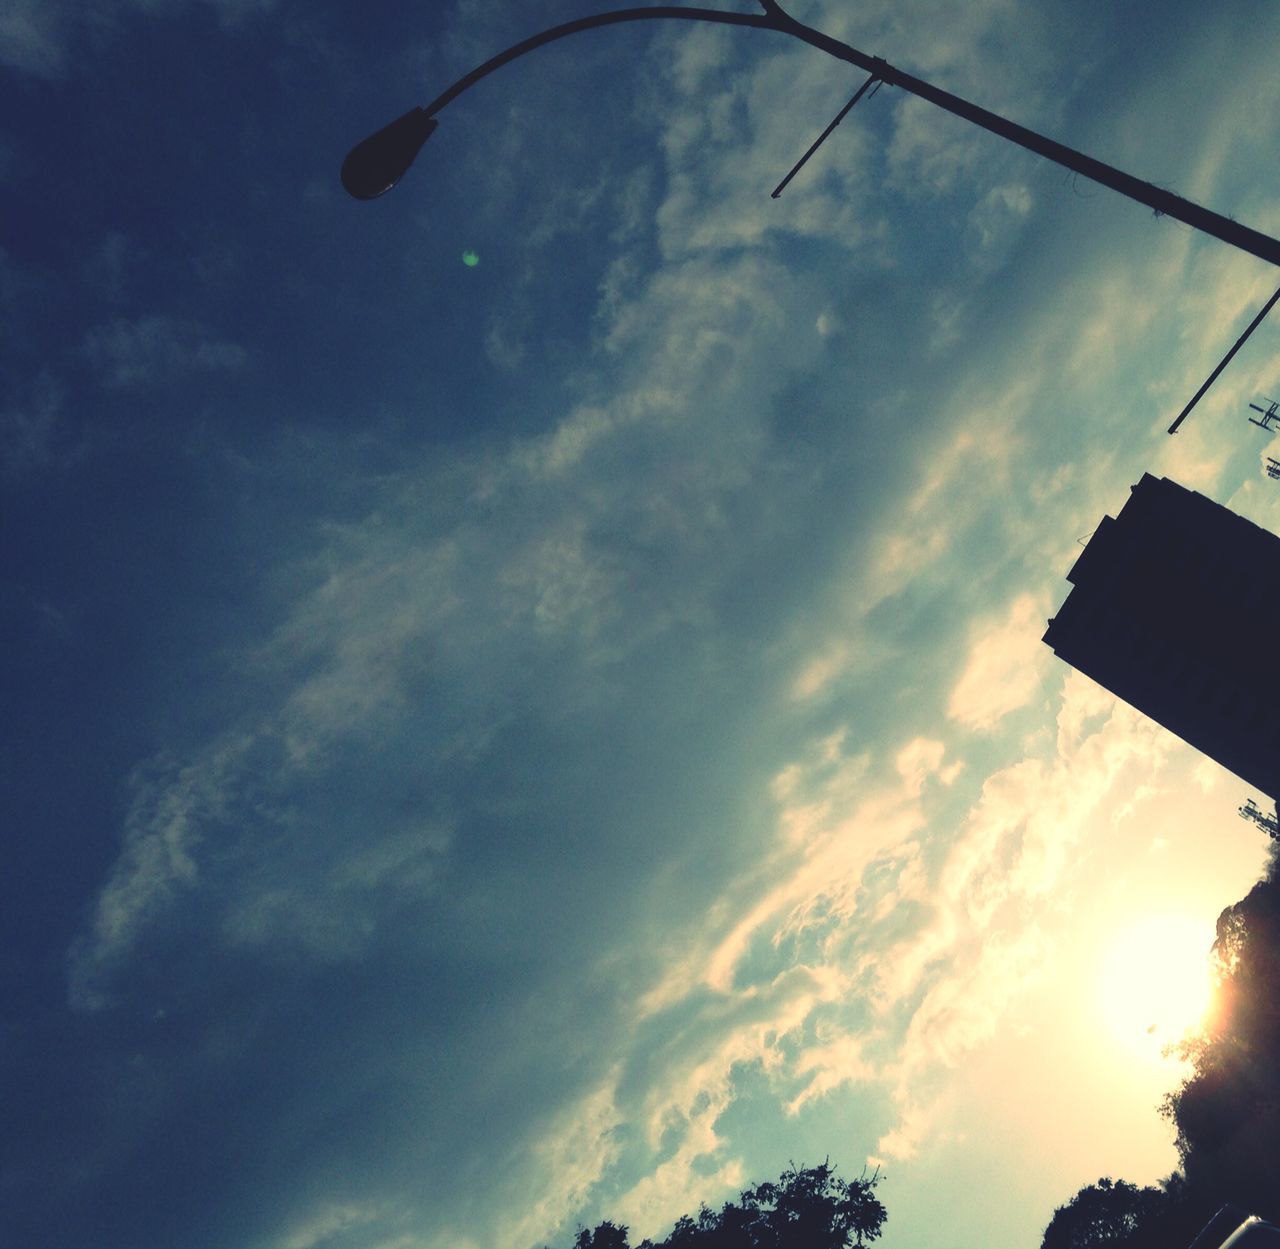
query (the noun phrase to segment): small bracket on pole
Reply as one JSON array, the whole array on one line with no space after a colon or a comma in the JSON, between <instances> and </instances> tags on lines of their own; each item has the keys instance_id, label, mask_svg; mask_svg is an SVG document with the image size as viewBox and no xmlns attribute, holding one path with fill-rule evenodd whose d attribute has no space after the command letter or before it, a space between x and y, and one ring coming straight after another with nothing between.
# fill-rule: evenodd
<instances>
[{"instance_id":1,"label":"small bracket on pole","mask_svg":"<svg viewBox=\"0 0 1280 1249\"><path fill-rule=\"evenodd\" d=\"M789 183L848 113L858 102L873 84L878 85L881 80L876 74L870 74L851 99L840 111L817 139L771 193L771 198L777 199Z\"/></svg>"}]
</instances>

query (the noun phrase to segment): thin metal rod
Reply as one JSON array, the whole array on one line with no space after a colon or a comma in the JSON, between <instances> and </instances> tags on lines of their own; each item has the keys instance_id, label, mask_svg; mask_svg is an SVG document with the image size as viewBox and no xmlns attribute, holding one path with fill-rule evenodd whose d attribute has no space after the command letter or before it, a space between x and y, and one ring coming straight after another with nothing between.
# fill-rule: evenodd
<instances>
[{"instance_id":1,"label":"thin metal rod","mask_svg":"<svg viewBox=\"0 0 1280 1249\"><path fill-rule=\"evenodd\" d=\"M854 95L771 193L771 198L777 199L788 184L849 112L856 105L863 95L877 80L874 75L869 75Z\"/></svg>"},{"instance_id":2,"label":"thin metal rod","mask_svg":"<svg viewBox=\"0 0 1280 1249\"><path fill-rule=\"evenodd\" d=\"M1175 434L1182 422L1223 371L1245 342L1260 324L1280 298L1280 289L1277 289L1188 403L1166 431L1169 435Z\"/></svg>"}]
</instances>

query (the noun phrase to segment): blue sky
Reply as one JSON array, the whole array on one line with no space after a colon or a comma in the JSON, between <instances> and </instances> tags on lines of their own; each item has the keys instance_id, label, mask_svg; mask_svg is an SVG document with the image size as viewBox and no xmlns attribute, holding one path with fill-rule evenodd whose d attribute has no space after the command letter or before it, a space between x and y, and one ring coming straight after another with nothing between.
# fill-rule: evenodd
<instances>
[{"instance_id":1,"label":"blue sky","mask_svg":"<svg viewBox=\"0 0 1280 1249\"><path fill-rule=\"evenodd\" d=\"M1151 1182L1176 1162L1155 1104L1178 1075L1107 1001L1136 927L1209 945L1214 917L1259 874L1266 846L1235 814L1244 785L1060 664L1039 640L1081 541L1146 471L1169 476L1277 532L1280 496L1245 404L1275 390L1275 326L1264 326L1175 439L1162 431L1277 283L1269 268L886 88L859 105L778 201L768 193L859 83L846 67L779 35L671 22L591 31L514 64L453 103L401 188L372 205L345 198L336 171L349 145L515 40L586 11L568 0L339 5L323 0L0 0L0 247L5 866L0 878L0 1238L12 1244L251 1249L421 1249L566 1244L578 1221L625 1220L639 1238L794 1161L881 1168L887 1249L1035 1246L1054 1206L1103 1173ZM1275 5L796 0L795 16L976 101L1267 232L1280 232Z\"/></svg>"}]
</instances>

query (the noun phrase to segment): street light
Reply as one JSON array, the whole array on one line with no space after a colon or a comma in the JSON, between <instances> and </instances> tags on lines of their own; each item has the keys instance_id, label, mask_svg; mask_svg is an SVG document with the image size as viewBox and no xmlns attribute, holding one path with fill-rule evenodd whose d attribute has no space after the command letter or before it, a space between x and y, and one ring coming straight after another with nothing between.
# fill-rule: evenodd
<instances>
[{"instance_id":1,"label":"street light","mask_svg":"<svg viewBox=\"0 0 1280 1249\"><path fill-rule=\"evenodd\" d=\"M414 109L355 146L342 165L342 183L356 199L373 199L391 190L400 180L435 127L437 114L461 93L500 67L550 42L589 29L626 22L669 19L708 22L767 30L796 37L836 58L861 68L874 80L902 88L954 114L1152 208L1157 214L1167 215L1280 267L1280 241L1117 169L948 92L795 20L773 0L759 0L763 14L748 14L669 5L625 9L593 15L558 25L520 42L475 68L426 106Z\"/></svg>"},{"instance_id":2,"label":"street light","mask_svg":"<svg viewBox=\"0 0 1280 1249\"><path fill-rule=\"evenodd\" d=\"M681 19L777 30L785 29L774 17L676 6L658 6L611 11L567 22L523 40L470 71L424 108L415 109L355 146L344 161L341 176L344 187L353 197L363 200L376 198L393 188L410 166L435 124L435 115L465 90L504 65L551 42L581 31L624 22L661 19ZM760 0L767 13L782 13L771 0ZM432 127L422 132L427 121Z\"/></svg>"},{"instance_id":3,"label":"street light","mask_svg":"<svg viewBox=\"0 0 1280 1249\"><path fill-rule=\"evenodd\" d=\"M363 200L375 198L392 189L400 180L438 123L424 108L414 108L364 140L351 150L342 165L341 178L343 185L353 197Z\"/></svg>"},{"instance_id":4,"label":"street light","mask_svg":"<svg viewBox=\"0 0 1280 1249\"><path fill-rule=\"evenodd\" d=\"M669 19L709 22L768 30L796 37L836 58L859 67L870 77L772 193L775 198L872 83L887 83L922 97L935 105L1134 200L1279 267L1280 241L1077 151L948 92L795 20L773 0L759 0L763 15L666 5L611 11L564 23L520 42L472 70L425 107L415 108L356 145L347 156L340 171L343 185L354 198L367 200L379 197L397 185L437 125L436 115L463 91L502 66L550 42L581 31L624 22ZM1166 432L1172 435L1280 297L1278 289Z\"/></svg>"}]
</instances>

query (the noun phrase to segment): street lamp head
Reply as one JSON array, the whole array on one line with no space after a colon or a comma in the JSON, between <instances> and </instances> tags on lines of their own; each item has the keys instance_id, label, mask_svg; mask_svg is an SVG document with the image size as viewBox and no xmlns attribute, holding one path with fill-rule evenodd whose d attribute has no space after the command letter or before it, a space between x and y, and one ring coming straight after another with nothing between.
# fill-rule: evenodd
<instances>
[{"instance_id":1,"label":"street lamp head","mask_svg":"<svg viewBox=\"0 0 1280 1249\"><path fill-rule=\"evenodd\" d=\"M414 160L422 146L439 123L418 106L354 146L345 159L341 169L342 186L356 199L369 200L384 194L397 184Z\"/></svg>"}]
</instances>

